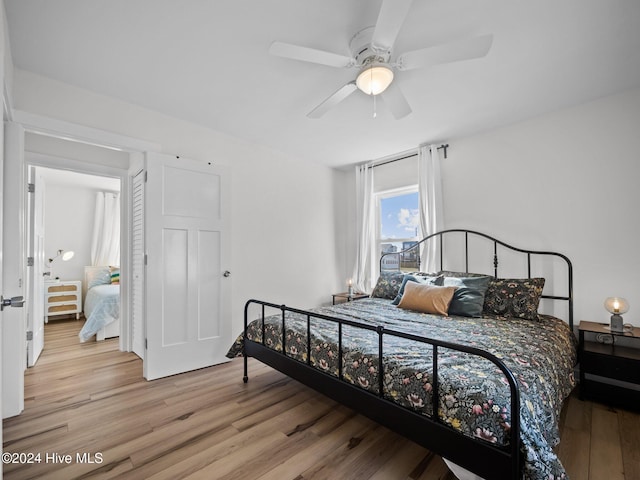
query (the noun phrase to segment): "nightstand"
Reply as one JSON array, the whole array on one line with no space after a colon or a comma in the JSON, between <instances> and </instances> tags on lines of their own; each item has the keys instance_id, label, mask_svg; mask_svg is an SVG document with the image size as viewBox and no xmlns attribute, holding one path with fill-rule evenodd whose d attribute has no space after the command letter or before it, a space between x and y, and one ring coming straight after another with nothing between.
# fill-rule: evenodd
<instances>
[{"instance_id":1,"label":"nightstand","mask_svg":"<svg viewBox=\"0 0 640 480\"><path fill-rule=\"evenodd\" d=\"M350 296L347 291L342 293L338 293L332 294L333 299L332 300L333 305L337 304L336 303L336 299L342 299L348 302L348 301L357 300L370 297L369 296L369 294L363 293L354 293Z\"/></svg>"},{"instance_id":2,"label":"nightstand","mask_svg":"<svg viewBox=\"0 0 640 480\"><path fill-rule=\"evenodd\" d=\"M640 386L640 349L616 344L621 338L629 338L640 347L640 328L636 327L629 331L621 332L611 332L606 324L585 321L581 321L579 327L579 348L578 352L580 364L580 397L595 400L603 403L619 405L625 408L636 410L640 409L640 391L625 387L602 382L592 378L586 378L587 374L616 380ZM615 343L602 343L591 341L585 341L585 333L611 335Z\"/></svg>"},{"instance_id":3,"label":"nightstand","mask_svg":"<svg viewBox=\"0 0 640 480\"><path fill-rule=\"evenodd\" d=\"M81 281L48 280L44 282L45 290L45 318L48 322L49 317L60 315L75 314L77 320L82 310L81 285Z\"/></svg>"}]
</instances>

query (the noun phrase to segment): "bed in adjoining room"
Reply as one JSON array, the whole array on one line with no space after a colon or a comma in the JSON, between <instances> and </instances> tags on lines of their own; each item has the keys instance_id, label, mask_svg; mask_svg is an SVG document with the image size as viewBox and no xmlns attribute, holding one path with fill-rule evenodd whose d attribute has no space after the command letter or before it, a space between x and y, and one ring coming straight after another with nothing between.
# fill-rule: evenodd
<instances>
[{"instance_id":1,"label":"bed in adjoining room","mask_svg":"<svg viewBox=\"0 0 640 480\"><path fill-rule=\"evenodd\" d=\"M97 342L109 338L118 337L120 333L120 300L119 267L99 266L86 266L83 286L85 287L83 308L86 321L79 334L80 341L85 342L95 336Z\"/></svg>"},{"instance_id":2,"label":"bed in adjoining room","mask_svg":"<svg viewBox=\"0 0 640 480\"><path fill-rule=\"evenodd\" d=\"M245 355L245 383L248 379L246 357L251 356L333 398L441 455L459 478L548 480L563 478L565 471L553 449L559 442L558 422L563 403L575 385L576 339L573 330L572 266L568 258L559 253L522 250L477 232L452 230L430 236L440 251L440 271L432 273L383 272L370 298L305 311L259 300L248 300L245 309L245 328L227 356ZM452 255L442 255L444 234L463 235L463 266L457 271L443 270L443 262ZM490 268L475 266L470 271L470 236L488 241L492 251L485 262ZM512 263L525 266L522 277L499 278L498 253ZM541 300L546 303L565 302L568 322L538 311ZM548 258L552 264L539 268L537 256ZM522 255L524 260L510 261L514 254ZM566 292L557 296L552 290L559 288ZM490 270L491 274L469 274Z\"/></svg>"}]
</instances>

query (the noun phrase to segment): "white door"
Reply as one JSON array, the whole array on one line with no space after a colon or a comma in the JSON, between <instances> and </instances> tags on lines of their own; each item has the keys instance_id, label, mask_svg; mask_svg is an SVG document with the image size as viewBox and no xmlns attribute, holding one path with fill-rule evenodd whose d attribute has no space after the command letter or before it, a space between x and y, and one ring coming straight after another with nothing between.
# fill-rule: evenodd
<instances>
[{"instance_id":1,"label":"white door","mask_svg":"<svg viewBox=\"0 0 640 480\"><path fill-rule=\"evenodd\" d=\"M45 260L44 247L44 213L45 183L40 170L32 166L29 169L29 184L32 185L28 198L29 220L28 246L29 251L28 256L33 259L33 265L28 270L28 306L27 331L32 333L27 335L27 363L29 367L34 366L44 347L44 327L45 321L44 298L45 294L44 287L44 264Z\"/></svg>"},{"instance_id":2,"label":"white door","mask_svg":"<svg viewBox=\"0 0 640 480\"><path fill-rule=\"evenodd\" d=\"M3 222L3 260L2 277L4 297L24 296L24 278L26 259L24 244L24 198L27 184L24 173L24 130L19 124L9 122L5 124L4 135ZM26 323L23 308L4 308L2 326L2 410L3 418L20 414L24 408L24 372L26 368Z\"/></svg>"},{"instance_id":3,"label":"white door","mask_svg":"<svg viewBox=\"0 0 640 480\"><path fill-rule=\"evenodd\" d=\"M145 294L146 316L146 352L144 358L144 376L149 380L208 366L226 361L225 355L231 340L229 308L230 280L227 270L230 260L229 230L230 182L226 168L196 161L159 154L146 154L147 181L145 195L145 239L147 258Z\"/></svg>"},{"instance_id":4,"label":"white door","mask_svg":"<svg viewBox=\"0 0 640 480\"><path fill-rule=\"evenodd\" d=\"M3 141L4 133L3 129L0 129L0 272L3 271L3 246L2 242L3 230L3 201L4 191L3 186L4 164L4 154ZM3 311L0 309L0 359L3 363L5 359L3 355L3 330L2 326L3 320ZM2 390L4 386L2 368L0 368L0 412L3 412L3 398L4 394ZM4 452L3 447L2 429L0 427L0 454ZM3 292L3 285L2 276L0 273L0 292ZM3 468L0 468L0 480L3 478L2 472ZM0 85L3 85L2 79L4 77L0 74ZM3 70L0 66L0 72Z\"/></svg>"}]
</instances>

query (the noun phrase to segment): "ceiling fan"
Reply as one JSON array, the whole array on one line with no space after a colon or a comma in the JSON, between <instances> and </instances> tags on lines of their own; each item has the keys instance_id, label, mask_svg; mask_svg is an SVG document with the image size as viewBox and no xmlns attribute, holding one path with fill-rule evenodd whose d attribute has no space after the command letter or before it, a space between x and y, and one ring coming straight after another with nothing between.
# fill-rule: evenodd
<instances>
[{"instance_id":1,"label":"ceiling fan","mask_svg":"<svg viewBox=\"0 0 640 480\"><path fill-rule=\"evenodd\" d=\"M396 71L405 71L440 64L483 57L487 54L492 45L493 35L489 34L403 53L391 60L393 46L413 0L383 0L375 26L365 28L354 35L350 42L350 56L335 53L277 41L272 43L269 51L272 55L340 68L357 68L359 72L356 78L340 88L306 115L311 118L319 118L358 89L368 95L381 96L384 102L396 119L401 119L411 113L411 109L404 95L394 80Z\"/></svg>"}]
</instances>

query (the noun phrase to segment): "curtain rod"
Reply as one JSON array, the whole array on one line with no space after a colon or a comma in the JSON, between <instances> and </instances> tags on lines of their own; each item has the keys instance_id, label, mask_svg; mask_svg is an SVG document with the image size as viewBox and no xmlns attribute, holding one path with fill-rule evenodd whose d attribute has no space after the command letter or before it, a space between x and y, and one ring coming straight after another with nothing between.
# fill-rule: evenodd
<instances>
[{"instance_id":1,"label":"curtain rod","mask_svg":"<svg viewBox=\"0 0 640 480\"><path fill-rule=\"evenodd\" d=\"M370 168L373 168L391 163L405 159L410 158L417 156L418 156L418 152L401 157L393 159L372 165ZM448 144L444 144L436 148L439 150L443 150L444 154L444 159L447 159L447 150L449 146Z\"/></svg>"}]
</instances>

